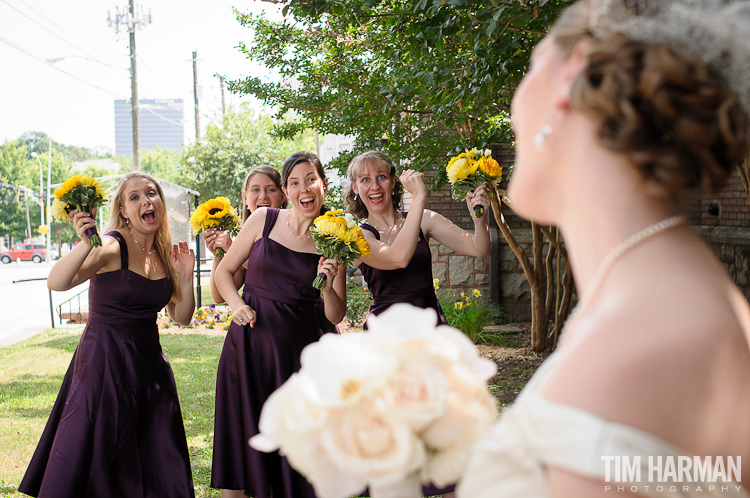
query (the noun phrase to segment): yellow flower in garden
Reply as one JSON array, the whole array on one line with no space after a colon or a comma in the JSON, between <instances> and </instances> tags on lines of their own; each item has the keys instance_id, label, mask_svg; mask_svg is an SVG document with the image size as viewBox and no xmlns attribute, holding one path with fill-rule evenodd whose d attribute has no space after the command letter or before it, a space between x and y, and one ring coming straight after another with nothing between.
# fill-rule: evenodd
<instances>
[{"instance_id":1,"label":"yellow flower in garden","mask_svg":"<svg viewBox=\"0 0 750 498\"><path fill-rule=\"evenodd\" d=\"M434 280L433 278L433 284L434 290L438 290L439 288L439 279L435 278Z\"/></svg>"},{"instance_id":2,"label":"yellow flower in garden","mask_svg":"<svg viewBox=\"0 0 750 498\"><path fill-rule=\"evenodd\" d=\"M482 172L489 176L494 177L500 177L502 174L502 168L497 161L490 156L483 156L477 161L478 165Z\"/></svg>"},{"instance_id":3,"label":"yellow flower in garden","mask_svg":"<svg viewBox=\"0 0 750 498\"><path fill-rule=\"evenodd\" d=\"M463 307L463 302L457 302L454 304L454 308L458 310L461 310Z\"/></svg>"},{"instance_id":4,"label":"yellow flower in garden","mask_svg":"<svg viewBox=\"0 0 750 498\"><path fill-rule=\"evenodd\" d=\"M477 289L473 289L472 293L475 298L481 297L481 292Z\"/></svg>"}]
</instances>

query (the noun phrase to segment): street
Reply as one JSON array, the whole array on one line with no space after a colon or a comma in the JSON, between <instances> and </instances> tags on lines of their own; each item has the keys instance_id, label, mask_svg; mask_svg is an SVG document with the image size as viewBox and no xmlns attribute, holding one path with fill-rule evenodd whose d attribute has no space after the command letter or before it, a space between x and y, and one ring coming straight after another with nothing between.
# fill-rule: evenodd
<instances>
[{"instance_id":1,"label":"street","mask_svg":"<svg viewBox=\"0 0 750 498\"><path fill-rule=\"evenodd\" d=\"M50 294L46 285L46 278L52 267L52 263L15 262L8 264L0 264L0 308L2 312L0 331L0 348L26 339L51 327L52 323L50 312ZM63 302L88 288L88 282L73 289L63 292L51 292L55 327L61 326L55 307ZM83 294L82 299L82 309L88 309L88 294ZM74 308L77 309L77 301Z\"/></svg>"}]
</instances>

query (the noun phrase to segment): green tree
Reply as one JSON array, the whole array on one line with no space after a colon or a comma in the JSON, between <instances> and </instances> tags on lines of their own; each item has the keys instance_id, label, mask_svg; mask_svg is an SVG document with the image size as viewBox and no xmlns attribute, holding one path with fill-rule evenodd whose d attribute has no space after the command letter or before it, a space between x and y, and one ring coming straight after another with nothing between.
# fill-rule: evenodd
<instances>
[{"instance_id":1,"label":"green tree","mask_svg":"<svg viewBox=\"0 0 750 498\"><path fill-rule=\"evenodd\" d=\"M183 150L179 173L174 179L176 184L189 185L200 193L201 202L217 196L224 196L238 203L244 177L254 166L267 165L280 169L283 162L292 153L302 150L315 151L315 134L309 130L300 130L291 138L276 138L270 134L275 125L287 125L292 121L284 118L277 120L266 114L256 115L255 111L247 105L243 105L236 109L232 108L228 109L225 115L216 117L208 126L205 134L201 141L192 144Z\"/></svg>"},{"instance_id":2,"label":"green tree","mask_svg":"<svg viewBox=\"0 0 750 498\"><path fill-rule=\"evenodd\" d=\"M294 109L302 118L298 122L274 130L282 137L304 126L324 132L357 136L356 151L378 147L393 157L420 170L437 172L435 189L447 182L444 166L451 155L469 147L513 143L508 117L511 99L528 66L532 48L571 0L270 0L283 5L284 20L271 22L262 15L238 14L238 20L253 31L253 39L240 47L249 58L269 68L268 76L255 76L229 82L229 90L254 95L268 104L278 106L280 114ZM532 292L532 347L540 351L555 343L548 333L550 319L554 319L558 331L569 310L572 282L564 249L553 229L532 224L533 247L530 255L516 241L502 214L502 191L493 200L495 218L523 268ZM336 165L342 170L349 155L341 155ZM545 238L551 249L544 255Z\"/></svg>"},{"instance_id":3,"label":"green tree","mask_svg":"<svg viewBox=\"0 0 750 498\"><path fill-rule=\"evenodd\" d=\"M157 147L156 149L143 152L141 159L141 170L151 175L165 180L170 181L179 177L179 169L181 153L162 147Z\"/></svg>"}]
</instances>

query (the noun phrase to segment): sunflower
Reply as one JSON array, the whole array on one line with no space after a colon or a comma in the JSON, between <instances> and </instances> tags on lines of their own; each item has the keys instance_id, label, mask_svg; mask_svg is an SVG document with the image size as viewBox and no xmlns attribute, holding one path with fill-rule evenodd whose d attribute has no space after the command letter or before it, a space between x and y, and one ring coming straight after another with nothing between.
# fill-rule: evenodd
<instances>
[{"instance_id":1,"label":"sunflower","mask_svg":"<svg viewBox=\"0 0 750 498\"><path fill-rule=\"evenodd\" d=\"M218 219L222 218L228 214L232 208L231 203L226 197L217 197L204 202L202 206L206 212L208 217Z\"/></svg>"},{"instance_id":2,"label":"sunflower","mask_svg":"<svg viewBox=\"0 0 750 498\"><path fill-rule=\"evenodd\" d=\"M66 208L66 204L58 198L55 198L52 203L51 208L51 213L54 219L58 221L63 222L69 221L68 215L68 211Z\"/></svg>"},{"instance_id":3,"label":"sunflower","mask_svg":"<svg viewBox=\"0 0 750 498\"><path fill-rule=\"evenodd\" d=\"M105 192L102 185L93 177L89 176L75 175L67 180L57 189L53 192L54 198L63 199L63 197L77 189L84 187L92 188L94 195L104 198Z\"/></svg>"}]
</instances>

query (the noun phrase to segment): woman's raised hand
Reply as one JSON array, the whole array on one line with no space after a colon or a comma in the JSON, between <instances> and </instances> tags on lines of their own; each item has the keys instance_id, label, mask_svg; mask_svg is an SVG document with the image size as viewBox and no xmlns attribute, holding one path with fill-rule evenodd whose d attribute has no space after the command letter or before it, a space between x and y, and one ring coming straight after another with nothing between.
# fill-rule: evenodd
<instances>
[{"instance_id":1,"label":"woman's raised hand","mask_svg":"<svg viewBox=\"0 0 750 498\"><path fill-rule=\"evenodd\" d=\"M68 215L69 218L72 222L76 232L83 242L88 242L88 235L86 235L86 231L90 228L96 228L95 215L96 217L96 210L94 207L91 214L79 211L76 209L71 210Z\"/></svg>"},{"instance_id":2,"label":"woman's raised hand","mask_svg":"<svg viewBox=\"0 0 750 498\"><path fill-rule=\"evenodd\" d=\"M488 194L486 185L484 184L478 187L472 192L467 193L466 198L467 205L471 214L472 218L476 219L475 215L474 208L480 206L484 208L485 214L487 213L491 204ZM483 217L478 219L484 219L484 215Z\"/></svg>"},{"instance_id":3,"label":"woman's raised hand","mask_svg":"<svg viewBox=\"0 0 750 498\"><path fill-rule=\"evenodd\" d=\"M400 180L406 190L412 194L415 197L422 195L426 197L427 192L427 188L424 182L424 174L411 169L406 169L400 176Z\"/></svg>"},{"instance_id":4,"label":"woman's raised hand","mask_svg":"<svg viewBox=\"0 0 750 498\"><path fill-rule=\"evenodd\" d=\"M175 270L177 272L181 279L188 279L192 282L193 275L192 275L195 265L195 258L194 251L188 248L188 244L184 241L181 241L176 244L173 244L170 256Z\"/></svg>"},{"instance_id":5,"label":"woman's raised hand","mask_svg":"<svg viewBox=\"0 0 750 498\"><path fill-rule=\"evenodd\" d=\"M202 233L206 246L214 255L217 248L223 249L225 253L228 251L232 244L232 239L227 231L218 230L211 228Z\"/></svg>"}]
</instances>

